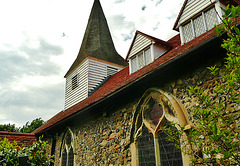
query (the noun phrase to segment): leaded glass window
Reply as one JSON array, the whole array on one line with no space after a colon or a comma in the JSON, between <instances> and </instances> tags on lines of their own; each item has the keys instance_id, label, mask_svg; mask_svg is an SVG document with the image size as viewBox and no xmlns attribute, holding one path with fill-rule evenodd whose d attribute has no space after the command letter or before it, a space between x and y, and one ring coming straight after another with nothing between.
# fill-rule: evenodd
<instances>
[{"instance_id":1,"label":"leaded glass window","mask_svg":"<svg viewBox=\"0 0 240 166\"><path fill-rule=\"evenodd\" d=\"M68 166L73 166L74 164L74 157L73 148L71 147L69 152L68 161Z\"/></svg>"},{"instance_id":2,"label":"leaded glass window","mask_svg":"<svg viewBox=\"0 0 240 166\"><path fill-rule=\"evenodd\" d=\"M185 43L186 43L191 40L194 39L194 31L193 31L191 22L187 23L187 24L183 26L183 31L184 39Z\"/></svg>"},{"instance_id":3,"label":"leaded glass window","mask_svg":"<svg viewBox=\"0 0 240 166\"><path fill-rule=\"evenodd\" d=\"M66 166L67 164L67 153L65 147L62 153L62 166Z\"/></svg>"},{"instance_id":4,"label":"leaded glass window","mask_svg":"<svg viewBox=\"0 0 240 166\"><path fill-rule=\"evenodd\" d=\"M194 24L194 27L196 36L198 36L202 34L206 31L205 28L203 17L201 14L200 16L199 16L193 20Z\"/></svg>"},{"instance_id":5,"label":"leaded glass window","mask_svg":"<svg viewBox=\"0 0 240 166\"><path fill-rule=\"evenodd\" d=\"M177 143L179 147L180 137L178 143L168 141L168 137L162 128L166 128L170 127L169 122L177 123L182 122L184 123L180 125L186 125L189 123L188 118L185 113L181 112L183 111L181 105L174 97L167 93L163 93L162 91L158 91L153 88L149 90L144 94L136 108L136 112L134 114L133 122L130 139L132 143L131 144L131 148L133 151L133 155L136 155L136 157L133 156L132 161L132 165L147 166L155 166L159 165L166 166L183 166L183 159L181 150L178 150L174 147ZM184 164L188 164L188 159L184 158ZM173 126L171 126L172 131L178 130ZM180 116L181 120L178 118ZM179 103L179 105L175 103ZM175 111L178 110L178 112Z\"/></svg>"},{"instance_id":6,"label":"leaded glass window","mask_svg":"<svg viewBox=\"0 0 240 166\"><path fill-rule=\"evenodd\" d=\"M217 15L214 8L211 9L205 12L205 17L208 30L209 30L214 27L215 24L219 24L218 23Z\"/></svg>"},{"instance_id":7,"label":"leaded glass window","mask_svg":"<svg viewBox=\"0 0 240 166\"><path fill-rule=\"evenodd\" d=\"M141 52L137 55L135 57L131 58L130 65L131 63L131 73L132 73L142 68L147 65L153 61L152 59L151 50L152 49L148 48L147 49Z\"/></svg>"},{"instance_id":8,"label":"leaded glass window","mask_svg":"<svg viewBox=\"0 0 240 166\"><path fill-rule=\"evenodd\" d=\"M74 155L72 143L72 138L70 133L67 133L63 142L63 144L62 149L63 147L62 156L62 166L73 166L74 164Z\"/></svg>"},{"instance_id":9,"label":"leaded glass window","mask_svg":"<svg viewBox=\"0 0 240 166\"><path fill-rule=\"evenodd\" d=\"M145 57L146 65L150 64L152 61L151 52L149 47L147 50L145 50L144 54L145 52Z\"/></svg>"},{"instance_id":10,"label":"leaded glass window","mask_svg":"<svg viewBox=\"0 0 240 166\"><path fill-rule=\"evenodd\" d=\"M201 14L192 20L189 21L189 22L182 26L183 43L186 43L190 41L196 37L200 36L202 34L206 31L211 29L215 26L214 25L218 24L218 20L216 12L214 8L214 7L210 9L201 13Z\"/></svg>"},{"instance_id":11,"label":"leaded glass window","mask_svg":"<svg viewBox=\"0 0 240 166\"><path fill-rule=\"evenodd\" d=\"M137 71L137 57L135 57L131 59L131 71L132 73L136 71Z\"/></svg>"},{"instance_id":12,"label":"leaded glass window","mask_svg":"<svg viewBox=\"0 0 240 166\"><path fill-rule=\"evenodd\" d=\"M175 148L175 143L167 140L167 134L161 130L160 132L159 130L158 139L159 147L160 151L161 165L165 166L181 166L183 165L182 160L182 156L181 151Z\"/></svg>"},{"instance_id":13,"label":"leaded glass window","mask_svg":"<svg viewBox=\"0 0 240 166\"><path fill-rule=\"evenodd\" d=\"M152 98L149 102L150 106L150 108L146 110L146 111L145 115L147 119L149 119L151 123L153 123L156 127L158 123L160 118L163 116L163 109L161 105L156 102L155 103L153 99Z\"/></svg>"},{"instance_id":14,"label":"leaded glass window","mask_svg":"<svg viewBox=\"0 0 240 166\"><path fill-rule=\"evenodd\" d=\"M155 157L154 140L153 136L145 126L143 126L142 133L142 135L138 138L138 142L139 158L139 164L142 166L155 166L156 164Z\"/></svg>"}]
</instances>

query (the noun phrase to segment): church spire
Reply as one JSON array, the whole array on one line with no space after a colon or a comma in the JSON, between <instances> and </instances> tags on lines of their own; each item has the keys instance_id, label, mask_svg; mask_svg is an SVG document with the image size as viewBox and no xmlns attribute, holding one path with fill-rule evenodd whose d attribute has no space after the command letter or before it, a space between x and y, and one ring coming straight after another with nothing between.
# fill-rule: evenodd
<instances>
[{"instance_id":1,"label":"church spire","mask_svg":"<svg viewBox=\"0 0 240 166\"><path fill-rule=\"evenodd\" d=\"M124 60L117 52L114 46L112 39L106 19L100 3L99 0L94 0L94 2L88 22L85 32L81 47L77 57L71 67L66 74L65 77L76 67L80 64L82 60L89 56L99 59L114 63L119 65L126 66L127 64Z\"/></svg>"}]
</instances>

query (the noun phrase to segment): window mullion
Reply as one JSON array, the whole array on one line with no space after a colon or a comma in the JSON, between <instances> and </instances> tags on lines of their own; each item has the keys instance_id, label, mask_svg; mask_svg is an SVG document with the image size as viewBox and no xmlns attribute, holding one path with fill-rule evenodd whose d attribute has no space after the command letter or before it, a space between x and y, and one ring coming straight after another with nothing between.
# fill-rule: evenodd
<instances>
[{"instance_id":1,"label":"window mullion","mask_svg":"<svg viewBox=\"0 0 240 166\"><path fill-rule=\"evenodd\" d=\"M154 142L155 154L156 166L161 166L160 154L160 150L159 145L158 138L155 138L154 136Z\"/></svg>"},{"instance_id":2,"label":"window mullion","mask_svg":"<svg viewBox=\"0 0 240 166\"><path fill-rule=\"evenodd\" d=\"M185 44L185 41L183 31L183 27L181 25L179 28L181 41L181 45Z\"/></svg>"},{"instance_id":3,"label":"window mullion","mask_svg":"<svg viewBox=\"0 0 240 166\"><path fill-rule=\"evenodd\" d=\"M68 164L69 162L69 153L67 153L67 159L66 166L70 165Z\"/></svg>"},{"instance_id":4,"label":"window mullion","mask_svg":"<svg viewBox=\"0 0 240 166\"><path fill-rule=\"evenodd\" d=\"M195 33L194 23L192 19L191 18L191 23L194 39L196 36L196 31Z\"/></svg>"},{"instance_id":5,"label":"window mullion","mask_svg":"<svg viewBox=\"0 0 240 166\"><path fill-rule=\"evenodd\" d=\"M145 51L143 51L143 56L144 66L146 66L146 60L145 55Z\"/></svg>"},{"instance_id":6,"label":"window mullion","mask_svg":"<svg viewBox=\"0 0 240 166\"><path fill-rule=\"evenodd\" d=\"M130 63L129 68L130 73L133 73L132 68L132 59L130 59L129 62Z\"/></svg>"}]
</instances>

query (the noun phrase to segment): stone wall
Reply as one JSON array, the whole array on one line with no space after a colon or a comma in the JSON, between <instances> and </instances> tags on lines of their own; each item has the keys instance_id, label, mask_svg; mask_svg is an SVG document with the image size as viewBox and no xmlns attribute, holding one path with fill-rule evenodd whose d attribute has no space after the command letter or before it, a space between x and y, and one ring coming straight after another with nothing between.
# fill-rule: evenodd
<instances>
[{"instance_id":1,"label":"stone wall","mask_svg":"<svg viewBox=\"0 0 240 166\"><path fill-rule=\"evenodd\" d=\"M199 102L197 97L188 91L190 86L193 87L198 87L206 93L210 95L210 99L212 104L217 103L222 103L226 106L227 110L227 112L231 113L232 112L240 114L240 105L231 101L230 102L229 96L218 94L213 91L213 87L214 87L216 81L219 81L220 76L225 73L224 72L224 64L222 63L218 63L216 67L220 67L218 76L214 77L213 76L210 72L209 69L205 68L200 69L191 75L186 76L172 83L167 86L165 86L164 90L169 92L176 96L181 102L186 109L189 115L189 120L193 122L194 124L194 121L198 120L198 117L194 116L193 115L193 110L202 102ZM235 121L236 119L236 124L239 124L238 128L240 129L240 116L236 116ZM237 94L238 93L240 92L240 85L233 87Z\"/></svg>"},{"instance_id":2,"label":"stone wall","mask_svg":"<svg viewBox=\"0 0 240 166\"><path fill-rule=\"evenodd\" d=\"M99 119L95 119L84 123L79 127L72 128L70 127L74 134L76 147L75 152L75 164L78 165L131 165L131 154L129 145L130 141L130 130L131 126L132 114L135 109L135 103L132 103L127 107L119 110L106 116L99 117ZM55 164L58 165L60 164L60 151L62 138L65 133L60 133L57 137L56 147Z\"/></svg>"},{"instance_id":3,"label":"stone wall","mask_svg":"<svg viewBox=\"0 0 240 166\"><path fill-rule=\"evenodd\" d=\"M113 166L124 165L131 165L130 137L130 132L133 114L137 104L139 98L134 102L129 104L124 108L115 110L110 113L106 114L99 118L84 122L77 127L70 127L74 134L75 140L75 165L109 165ZM189 120L194 123L198 118L193 116L193 111L198 104L196 96L190 94L188 90L190 85L191 87L199 86L206 92L211 94L212 102L225 102L228 106L231 109L239 112L240 108L236 103L228 103L228 96L219 96L212 91L212 87L217 78L215 78L210 74L209 69L203 68L188 75L183 76L179 79L172 82L167 83L158 88L170 93L177 97L181 102L186 109L189 115ZM55 155L55 165L60 165L60 152L61 144L64 134L65 133L58 133L57 136ZM240 126L239 115L236 119L236 125ZM216 66L222 68L224 64L220 63ZM222 74L223 70L221 69L218 75ZM238 90L239 90L239 87L234 87Z\"/></svg>"}]
</instances>

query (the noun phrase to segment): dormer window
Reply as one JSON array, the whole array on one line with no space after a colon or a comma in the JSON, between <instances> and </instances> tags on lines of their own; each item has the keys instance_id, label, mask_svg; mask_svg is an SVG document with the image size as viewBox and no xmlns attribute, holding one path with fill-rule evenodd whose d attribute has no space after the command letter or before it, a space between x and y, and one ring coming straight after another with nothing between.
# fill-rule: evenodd
<instances>
[{"instance_id":1,"label":"dormer window","mask_svg":"<svg viewBox=\"0 0 240 166\"><path fill-rule=\"evenodd\" d=\"M221 21L223 13L221 8L225 8L226 6L229 2L217 0L196 0L198 1L190 0L185 0L179 14L175 23L173 29L180 32L181 43L182 45L188 42L213 28L215 24L216 25L219 24L223 21Z\"/></svg>"},{"instance_id":2,"label":"dormer window","mask_svg":"<svg viewBox=\"0 0 240 166\"><path fill-rule=\"evenodd\" d=\"M138 70L152 62L153 60L151 56L151 52L150 48L147 48L147 49L143 51L134 57L130 60L131 66L131 73L132 73Z\"/></svg>"},{"instance_id":3,"label":"dormer window","mask_svg":"<svg viewBox=\"0 0 240 166\"><path fill-rule=\"evenodd\" d=\"M171 49L172 47L170 44L164 41L151 36L143 33L137 30L133 39L132 43L127 55L126 59L129 63L129 70L130 74L131 74L142 68L147 65L153 62L153 61L161 56Z\"/></svg>"},{"instance_id":4,"label":"dormer window","mask_svg":"<svg viewBox=\"0 0 240 166\"><path fill-rule=\"evenodd\" d=\"M201 14L196 17L192 19L187 23L181 27L180 28L180 32L182 36L182 42L183 44L188 42L204 33L205 32L213 28L214 26L214 25L219 23L218 20L216 12L214 8L214 7L206 11L201 13Z\"/></svg>"}]
</instances>

